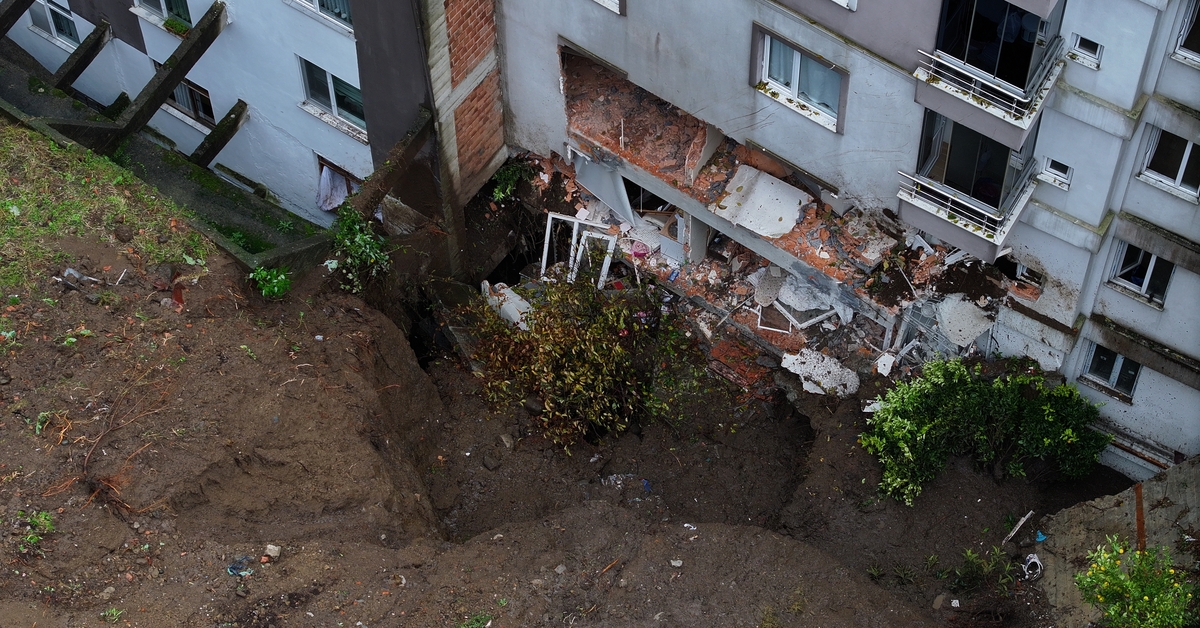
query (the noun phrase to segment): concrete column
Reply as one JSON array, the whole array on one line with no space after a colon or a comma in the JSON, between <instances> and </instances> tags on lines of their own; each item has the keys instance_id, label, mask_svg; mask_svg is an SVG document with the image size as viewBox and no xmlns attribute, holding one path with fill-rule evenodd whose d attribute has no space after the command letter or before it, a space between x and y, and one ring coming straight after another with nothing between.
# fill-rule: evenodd
<instances>
[{"instance_id":1,"label":"concrete column","mask_svg":"<svg viewBox=\"0 0 1200 628\"><path fill-rule=\"evenodd\" d=\"M112 38L112 32L109 24L105 19L101 21L60 67L55 73L50 83L52 87L59 89L66 89L81 75Z\"/></svg>"},{"instance_id":2,"label":"concrete column","mask_svg":"<svg viewBox=\"0 0 1200 628\"><path fill-rule=\"evenodd\" d=\"M19 18L26 12L33 3L33 0L4 0L0 2L0 37L8 32Z\"/></svg>"},{"instance_id":3,"label":"concrete column","mask_svg":"<svg viewBox=\"0 0 1200 628\"><path fill-rule=\"evenodd\" d=\"M202 167L208 167L211 163L244 124L249 117L247 103L239 99L235 104L193 152L189 158L194 163Z\"/></svg>"},{"instance_id":4,"label":"concrete column","mask_svg":"<svg viewBox=\"0 0 1200 628\"><path fill-rule=\"evenodd\" d=\"M432 114L427 108L422 108L413 126L406 134L390 151L387 159L368 179L358 193L350 199L351 206L363 216L369 219L383 200L397 185L403 177L411 162L428 140L432 131Z\"/></svg>"}]
</instances>

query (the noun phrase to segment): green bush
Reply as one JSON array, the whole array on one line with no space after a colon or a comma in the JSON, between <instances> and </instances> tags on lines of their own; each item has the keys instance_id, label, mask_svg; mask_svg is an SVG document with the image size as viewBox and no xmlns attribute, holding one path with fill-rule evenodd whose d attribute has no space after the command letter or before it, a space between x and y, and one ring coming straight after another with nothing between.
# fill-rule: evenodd
<instances>
[{"instance_id":1,"label":"green bush","mask_svg":"<svg viewBox=\"0 0 1200 628\"><path fill-rule=\"evenodd\" d=\"M257 267L248 277L255 282L264 297L271 299L279 299L291 289L291 283L287 267L274 268Z\"/></svg>"},{"instance_id":2,"label":"green bush","mask_svg":"<svg viewBox=\"0 0 1200 628\"><path fill-rule=\"evenodd\" d=\"M508 199L515 193L516 187L521 180L529 180L533 174L533 168L529 164L518 161L510 161L497 170L492 178L494 185L492 194L493 200L500 202Z\"/></svg>"},{"instance_id":3,"label":"green bush","mask_svg":"<svg viewBox=\"0 0 1200 628\"><path fill-rule=\"evenodd\" d=\"M982 368L969 369L960 359L927 362L920 377L910 382L900 382L881 399L880 407L868 421L868 430L859 437L864 449L878 456L884 468L881 491L911 505L926 483L938 475L951 455L971 455L981 464L1001 466L1011 475L1024 476L1024 461L1032 459L1052 460L1067 477L1080 477L1089 473L1111 437L1089 428L1098 419L1098 409L1070 386L1045 387L1044 378L1033 367L1020 367L990 381L982 376Z\"/></svg>"},{"instance_id":4,"label":"green bush","mask_svg":"<svg viewBox=\"0 0 1200 628\"><path fill-rule=\"evenodd\" d=\"M1116 536L1107 537L1107 545L1102 545L1088 554L1089 568L1075 575L1075 581L1085 600L1102 611L1108 626L1115 628L1181 628L1189 617L1188 608L1191 602L1193 586L1185 581L1182 568L1177 572L1166 548L1159 546L1142 551L1128 552L1129 544Z\"/></svg>"},{"instance_id":5,"label":"green bush","mask_svg":"<svg viewBox=\"0 0 1200 628\"><path fill-rule=\"evenodd\" d=\"M664 419L684 386L675 375L688 361L685 353L691 346L677 318L661 311L661 303L647 285L619 292L601 292L583 276L572 284L561 280L542 282L540 294L528 296L533 308L524 315L528 331L510 324L482 302L471 308L479 343L474 357L482 363L488 377L483 393L492 402L518 401L531 397L541 399L545 409L539 417L544 435L566 449L591 430L618 433L639 419Z\"/></svg>"},{"instance_id":6,"label":"green bush","mask_svg":"<svg viewBox=\"0 0 1200 628\"><path fill-rule=\"evenodd\" d=\"M390 268L390 260L385 246L387 241L375 232L371 224L358 212L348 204L344 204L338 209L337 217L332 227L334 252L343 257L342 263L337 265L342 277L341 288L356 294L361 294L367 283L374 278L387 274Z\"/></svg>"}]
</instances>

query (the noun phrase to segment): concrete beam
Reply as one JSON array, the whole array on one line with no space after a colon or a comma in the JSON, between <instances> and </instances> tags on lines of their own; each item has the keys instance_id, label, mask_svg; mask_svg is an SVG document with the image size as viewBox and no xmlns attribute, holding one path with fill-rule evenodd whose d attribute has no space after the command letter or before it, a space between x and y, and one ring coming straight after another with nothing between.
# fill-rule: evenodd
<instances>
[{"instance_id":1,"label":"concrete beam","mask_svg":"<svg viewBox=\"0 0 1200 628\"><path fill-rule=\"evenodd\" d=\"M155 114L221 33L226 25L226 4L218 0L193 27L180 45L117 120L118 130L91 148L102 154L109 154L127 137L141 130Z\"/></svg>"},{"instance_id":2,"label":"concrete beam","mask_svg":"<svg viewBox=\"0 0 1200 628\"><path fill-rule=\"evenodd\" d=\"M208 167L211 163L249 118L248 105L240 98L235 104L193 152L189 158L194 163L202 167Z\"/></svg>"},{"instance_id":3,"label":"concrete beam","mask_svg":"<svg viewBox=\"0 0 1200 628\"><path fill-rule=\"evenodd\" d=\"M375 171L364 184L361 190L349 200L352 207L367 219L373 216L375 210L389 193L396 187L404 175L410 163L423 147L433 132L432 113L429 109L422 107L413 125L391 150L387 158Z\"/></svg>"},{"instance_id":4,"label":"concrete beam","mask_svg":"<svg viewBox=\"0 0 1200 628\"><path fill-rule=\"evenodd\" d=\"M0 36L6 35L15 23L29 8L33 4L33 0L4 0L0 2Z\"/></svg>"},{"instance_id":5,"label":"concrete beam","mask_svg":"<svg viewBox=\"0 0 1200 628\"><path fill-rule=\"evenodd\" d=\"M112 32L109 24L106 20L102 20L66 60L55 73L50 81L51 87L59 89L66 89L82 74L112 38Z\"/></svg>"}]
</instances>

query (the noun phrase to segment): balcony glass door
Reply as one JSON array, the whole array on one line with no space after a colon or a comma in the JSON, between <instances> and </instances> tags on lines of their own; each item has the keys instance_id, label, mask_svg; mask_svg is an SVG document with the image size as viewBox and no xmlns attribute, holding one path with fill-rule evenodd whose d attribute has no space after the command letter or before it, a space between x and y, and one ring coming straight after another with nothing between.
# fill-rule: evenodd
<instances>
[{"instance_id":1,"label":"balcony glass door","mask_svg":"<svg viewBox=\"0 0 1200 628\"><path fill-rule=\"evenodd\" d=\"M1007 83L1020 91L1027 91L1029 80L1038 66L1045 49L1044 42L1039 41L1039 30L1042 26L1040 17L1001 0L945 0L943 7L938 49L989 75Z\"/></svg>"},{"instance_id":2,"label":"balcony glass door","mask_svg":"<svg viewBox=\"0 0 1200 628\"><path fill-rule=\"evenodd\" d=\"M950 187L994 208L999 208L1008 188L1010 151L1006 146L963 125L954 123L942 116L930 111L926 117L921 159L921 175Z\"/></svg>"}]
</instances>

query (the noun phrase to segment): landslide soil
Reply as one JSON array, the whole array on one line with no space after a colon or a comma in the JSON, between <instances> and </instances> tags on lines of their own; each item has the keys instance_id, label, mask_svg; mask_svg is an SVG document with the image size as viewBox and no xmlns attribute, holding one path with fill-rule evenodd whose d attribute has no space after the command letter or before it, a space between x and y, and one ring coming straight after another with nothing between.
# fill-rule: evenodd
<instances>
[{"instance_id":1,"label":"landslide soil","mask_svg":"<svg viewBox=\"0 0 1200 628\"><path fill-rule=\"evenodd\" d=\"M950 595L937 611L931 602L950 585L925 566L929 554L953 568L966 548L979 551L1001 543L1007 516L1050 514L1058 508L1124 487L1128 481L1101 471L1082 483L1045 485L1011 480L1000 483L960 460L932 484L912 508L876 496L879 466L855 444L864 424L858 401L805 395L786 377L752 395L713 378L676 426L650 425L563 451L538 436L528 408L490 408L480 397L479 380L451 356L436 357L422 370L405 337L391 321L314 270L281 302L256 296L233 261L214 254L204 275L185 285L183 308L161 305L171 268L145 268L106 240L59 240L62 254L35 291L6 301L5 320L19 335L0 360L0 560L0 626L102 626L104 611L133 626L455 626L489 615L493 626L1052 626L1035 588L1013 585L1005 596L988 591ZM27 520L20 512L52 512L55 528L32 551L19 551ZM50 277L70 266L103 284L67 291ZM863 397L883 392L886 381L866 380ZM279 558L261 563L267 543L282 547ZM1009 544L1011 556L1032 551Z\"/></svg>"}]
</instances>

